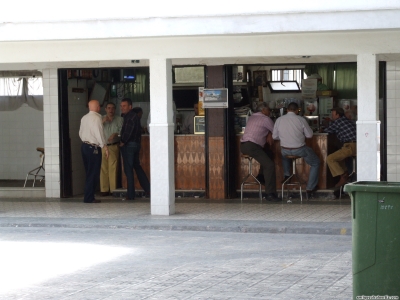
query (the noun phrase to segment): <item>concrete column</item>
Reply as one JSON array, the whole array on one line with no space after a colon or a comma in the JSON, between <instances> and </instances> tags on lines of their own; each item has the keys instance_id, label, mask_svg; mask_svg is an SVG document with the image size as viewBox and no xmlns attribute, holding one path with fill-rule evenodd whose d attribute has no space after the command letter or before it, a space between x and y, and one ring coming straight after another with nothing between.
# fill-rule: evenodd
<instances>
[{"instance_id":1,"label":"concrete column","mask_svg":"<svg viewBox=\"0 0 400 300\"><path fill-rule=\"evenodd\" d=\"M45 190L47 198L60 198L60 183L59 144L59 129L58 106L58 82L57 69L42 69L43 79L43 110L44 132L45 163Z\"/></svg>"},{"instance_id":2,"label":"concrete column","mask_svg":"<svg viewBox=\"0 0 400 300\"><path fill-rule=\"evenodd\" d=\"M175 188L174 155L174 133L173 110L172 87L172 67L171 60L163 58L150 59L150 105L151 121L149 125L150 129L150 156L151 190L151 215L170 215L175 213Z\"/></svg>"},{"instance_id":3,"label":"concrete column","mask_svg":"<svg viewBox=\"0 0 400 300\"><path fill-rule=\"evenodd\" d=\"M379 66L376 54L367 53L369 54L359 54L357 57L357 98L358 110L357 133L357 181L380 181L380 132L379 109L379 85L378 80Z\"/></svg>"}]
</instances>

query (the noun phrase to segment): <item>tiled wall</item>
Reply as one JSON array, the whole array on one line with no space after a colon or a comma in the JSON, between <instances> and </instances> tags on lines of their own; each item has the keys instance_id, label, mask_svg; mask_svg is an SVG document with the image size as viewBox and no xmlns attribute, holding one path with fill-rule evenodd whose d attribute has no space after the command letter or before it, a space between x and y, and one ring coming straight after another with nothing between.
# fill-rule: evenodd
<instances>
[{"instance_id":1,"label":"tiled wall","mask_svg":"<svg viewBox=\"0 0 400 300\"><path fill-rule=\"evenodd\" d=\"M58 109L58 88L57 69L45 69L42 71L43 75L43 88L44 108L43 112L44 134L44 141L46 157L46 197L51 198L56 198L60 197L60 174L59 151L59 132Z\"/></svg>"},{"instance_id":2,"label":"tiled wall","mask_svg":"<svg viewBox=\"0 0 400 300\"><path fill-rule=\"evenodd\" d=\"M79 136L79 131L81 118L88 112L87 104L87 86L86 79L71 79L68 83L68 98L69 120L69 131L71 143L72 177L72 189L73 195L79 195L84 193L85 173L81 152L81 140ZM76 88L76 87L84 89L84 93L72 93L72 87Z\"/></svg>"},{"instance_id":3,"label":"tiled wall","mask_svg":"<svg viewBox=\"0 0 400 300\"><path fill-rule=\"evenodd\" d=\"M39 166L40 160L40 153L35 149L38 147L44 147L43 122L43 112L32 108L24 103L20 108L14 111L0 111L0 134L1 138L0 147L0 179L11 180L18 180L25 179L27 172Z\"/></svg>"},{"instance_id":4,"label":"tiled wall","mask_svg":"<svg viewBox=\"0 0 400 300\"><path fill-rule=\"evenodd\" d=\"M387 181L400 181L400 106L400 61L391 61L387 63Z\"/></svg>"}]
</instances>

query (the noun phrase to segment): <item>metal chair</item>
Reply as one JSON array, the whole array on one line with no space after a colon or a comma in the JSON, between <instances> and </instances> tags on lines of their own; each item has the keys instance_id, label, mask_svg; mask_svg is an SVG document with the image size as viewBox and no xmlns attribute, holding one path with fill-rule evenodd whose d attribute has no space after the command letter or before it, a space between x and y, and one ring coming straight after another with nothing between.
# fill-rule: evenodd
<instances>
[{"instance_id":1,"label":"metal chair","mask_svg":"<svg viewBox=\"0 0 400 300\"><path fill-rule=\"evenodd\" d=\"M292 160L292 173L282 184L282 200L284 196L284 186L298 186L300 191L300 197L302 203L302 184L305 184L301 182L296 172L296 160L302 157L299 156L289 155L288 155L285 157ZM289 189L287 192L288 196L287 204L288 203L292 203L292 202L289 198ZM289 181L291 181L293 177L295 177L297 181L291 182Z\"/></svg>"},{"instance_id":2,"label":"metal chair","mask_svg":"<svg viewBox=\"0 0 400 300\"><path fill-rule=\"evenodd\" d=\"M356 173L356 158L357 158L356 156L352 156L352 167L353 165L352 171L349 175L349 178L353 177ZM343 189L344 185L342 186L340 186L339 193L339 199L341 199Z\"/></svg>"},{"instance_id":3,"label":"metal chair","mask_svg":"<svg viewBox=\"0 0 400 300\"><path fill-rule=\"evenodd\" d=\"M252 169L252 163L253 157L250 157L252 156L242 154L242 158L248 159L249 171L242 181L241 186L241 203L243 200L243 187L246 185L259 185L259 194L260 200L262 203L262 191L261 193L262 186L261 184L256 178L253 174ZM247 182L247 180L250 176L251 177L255 180Z\"/></svg>"},{"instance_id":4,"label":"metal chair","mask_svg":"<svg viewBox=\"0 0 400 300\"><path fill-rule=\"evenodd\" d=\"M27 173L24 185L24 189L26 186L26 185L29 175L30 175L34 176L33 185L32 187L34 187L36 180L37 176L38 177L40 178L40 182L45 179L45 175L42 175L38 174L41 170L45 171L44 165L45 159L44 148L39 147L35 149L40 152L41 152L40 157L40 166L32 170Z\"/></svg>"}]
</instances>

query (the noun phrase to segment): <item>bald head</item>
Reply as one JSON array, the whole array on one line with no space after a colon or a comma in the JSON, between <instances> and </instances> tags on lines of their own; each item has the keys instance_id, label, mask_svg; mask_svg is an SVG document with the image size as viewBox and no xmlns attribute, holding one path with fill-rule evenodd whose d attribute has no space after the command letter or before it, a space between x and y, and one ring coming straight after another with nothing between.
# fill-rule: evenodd
<instances>
[{"instance_id":1,"label":"bald head","mask_svg":"<svg viewBox=\"0 0 400 300\"><path fill-rule=\"evenodd\" d=\"M99 100L90 100L88 104L89 110L92 111L99 113L100 111L100 105L98 101Z\"/></svg>"}]
</instances>

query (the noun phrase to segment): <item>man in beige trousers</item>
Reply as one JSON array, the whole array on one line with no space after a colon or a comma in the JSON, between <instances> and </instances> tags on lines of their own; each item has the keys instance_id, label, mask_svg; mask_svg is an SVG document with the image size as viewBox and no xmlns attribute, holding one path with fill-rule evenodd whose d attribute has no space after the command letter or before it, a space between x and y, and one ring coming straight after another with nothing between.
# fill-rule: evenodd
<instances>
[{"instance_id":1,"label":"man in beige trousers","mask_svg":"<svg viewBox=\"0 0 400 300\"><path fill-rule=\"evenodd\" d=\"M113 191L117 188L118 169L120 152L119 149L119 134L120 134L123 122L123 118L115 115L116 107L114 103L108 103L105 109L107 114L102 118L103 124L103 128L109 152L109 158L105 160L105 153L106 152L102 151L102 160L100 178L100 188L102 196L107 196Z\"/></svg>"}]
</instances>

